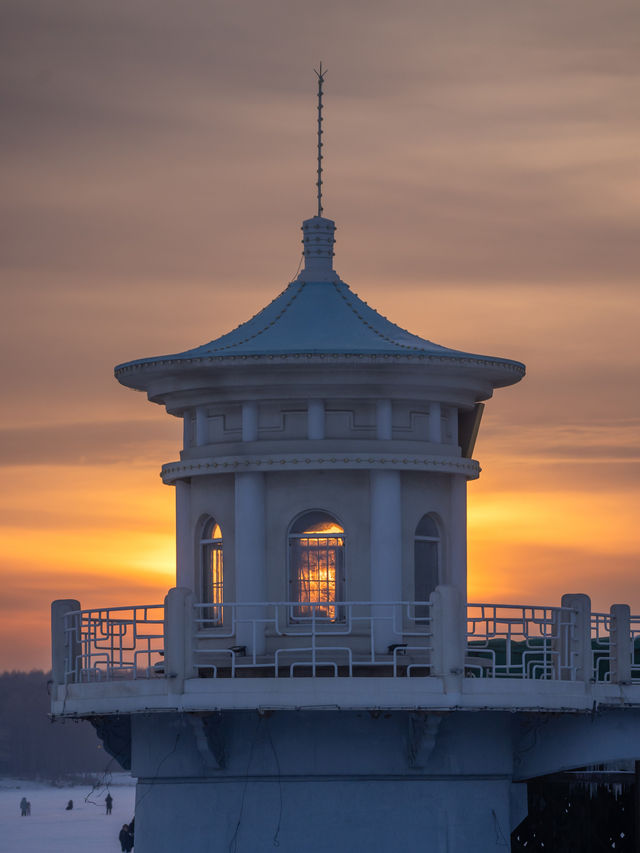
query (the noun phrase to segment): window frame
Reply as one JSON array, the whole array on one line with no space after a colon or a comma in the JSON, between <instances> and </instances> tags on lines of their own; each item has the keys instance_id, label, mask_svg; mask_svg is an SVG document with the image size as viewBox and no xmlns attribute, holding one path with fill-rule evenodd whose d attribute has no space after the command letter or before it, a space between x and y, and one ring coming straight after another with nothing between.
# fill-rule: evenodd
<instances>
[{"instance_id":1,"label":"window frame","mask_svg":"<svg viewBox=\"0 0 640 853\"><path fill-rule=\"evenodd\" d=\"M332 623L345 622L345 609L336 605L345 600L347 552L347 536L344 524L335 514L324 509L313 508L299 513L290 523L287 530L287 580L289 608L288 619L290 624L302 624L310 621ZM321 608L314 608L313 613L305 614L300 612L306 603L296 596L301 588L299 576L293 561L293 547L297 541L302 539L332 540L331 539L341 540L341 545L324 547L335 549L336 561L333 599L327 599L327 613L322 615ZM304 521L305 517L317 514L323 516L329 521L340 527L342 532L338 533L328 533L323 536L321 531L317 533L293 532L296 526Z\"/></svg>"},{"instance_id":2,"label":"window frame","mask_svg":"<svg viewBox=\"0 0 640 853\"><path fill-rule=\"evenodd\" d=\"M212 605L203 609L204 626L208 628L222 626L224 618L224 539L221 526L214 516L209 515L200 522L200 533L198 541L200 599L202 604ZM220 536L215 536L216 529L220 532ZM215 558L219 554L219 563ZM219 565L216 571L216 561Z\"/></svg>"},{"instance_id":3,"label":"window frame","mask_svg":"<svg viewBox=\"0 0 640 853\"><path fill-rule=\"evenodd\" d=\"M432 593L441 582L443 543L442 523L435 513L430 511L423 514L415 526L413 538L413 602L430 600L417 597L418 575L419 570L417 547L418 543L435 543L435 582L431 591ZM414 605L416 622L426 620L429 616L429 608L425 606ZM432 535L419 534L418 530L426 518L433 523L436 533ZM425 563L420 564L425 569Z\"/></svg>"}]
</instances>

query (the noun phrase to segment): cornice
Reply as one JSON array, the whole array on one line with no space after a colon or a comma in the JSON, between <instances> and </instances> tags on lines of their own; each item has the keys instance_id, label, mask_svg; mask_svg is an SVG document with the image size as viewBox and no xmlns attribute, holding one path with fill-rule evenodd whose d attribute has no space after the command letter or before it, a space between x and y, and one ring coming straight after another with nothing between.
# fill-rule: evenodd
<instances>
[{"instance_id":1,"label":"cornice","mask_svg":"<svg viewBox=\"0 0 640 853\"><path fill-rule=\"evenodd\" d=\"M161 475L164 483L171 484L178 480L200 476L255 471L263 472L313 470L405 470L449 474L462 474L468 479L476 479L480 472L479 463L472 459L434 455L329 453L325 454L314 453L310 454L265 454L220 456L173 462L163 465Z\"/></svg>"},{"instance_id":2,"label":"cornice","mask_svg":"<svg viewBox=\"0 0 640 853\"><path fill-rule=\"evenodd\" d=\"M523 376L526 368L521 363L507 360L476 357L419 353L306 353L302 352L238 355L215 355L185 358L163 358L138 361L117 366L114 371L116 379L140 371L160 370L164 368L195 368L212 364L244 365L248 363L294 363L298 362L313 363L366 361L374 363L387 362L406 363L423 362L431 364L463 366L498 369L514 375Z\"/></svg>"}]
</instances>

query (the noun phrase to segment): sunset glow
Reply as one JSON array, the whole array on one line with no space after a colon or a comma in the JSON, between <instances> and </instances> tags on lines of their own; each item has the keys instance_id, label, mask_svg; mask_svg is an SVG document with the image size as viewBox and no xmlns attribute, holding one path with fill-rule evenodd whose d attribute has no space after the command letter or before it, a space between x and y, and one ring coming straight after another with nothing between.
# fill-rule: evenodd
<instances>
[{"instance_id":1,"label":"sunset glow","mask_svg":"<svg viewBox=\"0 0 640 853\"><path fill-rule=\"evenodd\" d=\"M273 16L267 3L218 4L189 13L162 0L151 17L142 5L37 1L12 5L5 15L2 60L12 90L2 146L4 236L3 259L3 420L0 426L2 619L0 668L49 667L49 603L54 598L77 598L84 607L160 602L175 579L174 494L158 477L161 464L179 458L181 424L113 379L113 365L129 359L184 350L225 333L266 305L294 276L299 260L300 220L313 214L315 194L313 64L322 58L327 67L325 130L325 212L338 222L335 267L356 293L398 325L445 346L524 361L528 376L488 401L474 456L483 467L479 481L469 484L469 595L471 600L555 604L563 592L587 592L597 610L624 601L640 614L640 447L639 247L640 181L636 146L640 121L632 108L640 67L635 36L640 23L623 0L581 2L522 6L493 0L485 4L408 3L404 14L386 0L365 16L337 2L326 2L321 22L308 2L284 3L285 14ZM337 582L332 561L308 566L308 600L322 598Z\"/></svg>"}]
</instances>

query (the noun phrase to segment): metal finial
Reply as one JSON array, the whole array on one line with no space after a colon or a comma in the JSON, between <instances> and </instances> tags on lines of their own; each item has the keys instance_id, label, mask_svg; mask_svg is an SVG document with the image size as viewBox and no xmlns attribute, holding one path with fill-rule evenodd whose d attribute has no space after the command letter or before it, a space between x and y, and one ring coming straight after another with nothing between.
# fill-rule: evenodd
<instances>
[{"instance_id":1,"label":"metal finial","mask_svg":"<svg viewBox=\"0 0 640 853\"><path fill-rule=\"evenodd\" d=\"M325 68L324 71L321 62L318 70L314 69L318 79L318 131L317 135L318 139L317 144L317 201L318 205L317 216L322 216L323 209L322 204L322 149L323 145L322 140L322 112L323 106L322 99L324 78L327 72Z\"/></svg>"}]
</instances>

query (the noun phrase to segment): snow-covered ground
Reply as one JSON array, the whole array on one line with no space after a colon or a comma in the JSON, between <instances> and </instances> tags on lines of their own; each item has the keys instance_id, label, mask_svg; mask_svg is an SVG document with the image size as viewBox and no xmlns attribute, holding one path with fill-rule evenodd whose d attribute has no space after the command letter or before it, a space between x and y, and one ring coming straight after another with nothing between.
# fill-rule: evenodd
<instances>
[{"instance_id":1,"label":"snow-covered ground","mask_svg":"<svg viewBox=\"0 0 640 853\"><path fill-rule=\"evenodd\" d=\"M124 823L129 823L134 814L135 786L131 777L114 775L109 788L113 799L113 814L106 817L104 799L108 789L101 787L91 793L91 785L77 785L69 787L58 787L27 781L0 779L0 851L23 853L105 853L119 853L118 833ZM31 817L21 817L19 803L23 796L31 802ZM65 811L65 806L71 798L75 807L70 811Z\"/></svg>"}]
</instances>

